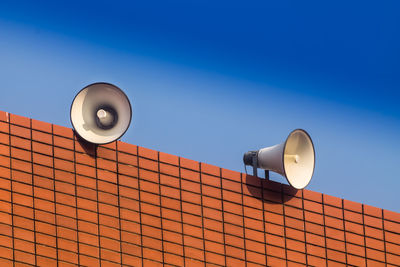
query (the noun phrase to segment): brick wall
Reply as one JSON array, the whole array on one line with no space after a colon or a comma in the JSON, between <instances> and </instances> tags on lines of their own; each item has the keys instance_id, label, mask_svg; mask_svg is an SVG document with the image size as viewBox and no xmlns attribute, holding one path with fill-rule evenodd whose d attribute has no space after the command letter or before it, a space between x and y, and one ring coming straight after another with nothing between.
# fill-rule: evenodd
<instances>
[{"instance_id":1,"label":"brick wall","mask_svg":"<svg viewBox=\"0 0 400 267\"><path fill-rule=\"evenodd\" d=\"M400 264L400 214L307 190L296 191L286 185L257 178L206 164L121 142L115 142L95 148L79 141L70 129L11 114L0 112L0 266L25 264L47 266L57 265L116 266L120 265L139 266L175 265L200 266L208 265L251 266L340 265L379 266Z\"/></svg>"}]
</instances>

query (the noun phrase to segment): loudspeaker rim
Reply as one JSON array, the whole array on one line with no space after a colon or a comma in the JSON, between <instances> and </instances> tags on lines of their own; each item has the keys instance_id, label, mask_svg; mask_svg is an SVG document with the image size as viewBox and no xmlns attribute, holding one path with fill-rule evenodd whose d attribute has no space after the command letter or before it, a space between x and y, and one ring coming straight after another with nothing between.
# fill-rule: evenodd
<instances>
[{"instance_id":1,"label":"loudspeaker rim","mask_svg":"<svg viewBox=\"0 0 400 267\"><path fill-rule=\"evenodd\" d=\"M70 121L74 129L74 131L79 137L88 142L93 144L102 145L111 143L119 139L126 133L129 128L130 123L131 125L132 115L132 107L129 99L125 92L117 86L113 84L106 82L96 82L88 85L81 89L74 97L70 107ZM76 98L77 98L80 93L89 87L96 85L103 85L101 84L114 87L120 91L124 95L127 100L129 106L130 112L130 114L128 126L125 130L125 131L121 133L118 138L117 138L112 141L101 143L96 142L96 143L88 141L88 140L82 137L76 129L76 128L72 120L72 108Z\"/></svg>"},{"instance_id":2,"label":"loudspeaker rim","mask_svg":"<svg viewBox=\"0 0 400 267\"><path fill-rule=\"evenodd\" d=\"M308 132L303 129L299 128L296 129L290 132L284 143L284 148L283 152L285 151L287 142L288 142L289 138L294 132L299 131L300 131L306 134L310 141L312 146L313 152L313 160L314 160L312 173L311 176L311 177L305 186L301 188L298 188L294 187L288 178L286 172L284 158L284 154L286 153L282 153L282 160L283 166L284 176L288 182L292 187L297 189L299 190L303 189L308 186L308 185L311 181L314 173L316 160L314 143L313 142L311 137L308 133Z\"/></svg>"}]
</instances>

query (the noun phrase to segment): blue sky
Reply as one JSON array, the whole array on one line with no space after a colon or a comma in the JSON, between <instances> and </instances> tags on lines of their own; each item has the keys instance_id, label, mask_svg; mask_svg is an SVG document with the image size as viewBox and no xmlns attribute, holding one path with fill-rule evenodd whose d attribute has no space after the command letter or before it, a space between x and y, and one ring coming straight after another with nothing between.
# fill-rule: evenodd
<instances>
[{"instance_id":1,"label":"blue sky","mask_svg":"<svg viewBox=\"0 0 400 267\"><path fill-rule=\"evenodd\" d=\"M229 1L101 1L56 1L0 1L0 68L1 88L0 109L17 114L70 127L69 110L72 99L79 90L92 82L103 81L114 83L125 91L133 104L133 120L130 128L122 140L131 143L238 171L243 171L242 156L244 152L283 142L290 131L296 128L302 128L308 131L313 139L317 157L315 173L308 189L400 212L398 193L400 182L400 108L398 102L400 94L400 22L398 1L373 2L369 1L278 1L274 2L258 1L243 2ZM273 180L285 182L279 175L272 175Z\"/></svg>"}]
</instances>

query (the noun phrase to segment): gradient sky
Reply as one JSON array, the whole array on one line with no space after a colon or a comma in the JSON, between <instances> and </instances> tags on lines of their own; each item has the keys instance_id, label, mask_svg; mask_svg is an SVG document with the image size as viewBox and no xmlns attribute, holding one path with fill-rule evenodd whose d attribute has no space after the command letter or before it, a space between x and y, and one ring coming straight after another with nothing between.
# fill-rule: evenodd
<instances>
[{"instance_id":1,"label":"gradient sky","mask_svg":"<svg viewBox=\"0 0 400 267\"><path fill-rule=\"evenodd\" d=\"M242 156L244 152L283 142L292 129L301 128L307 130L313 139L317 156L315 173L308 189L383 208L400 212L399 192L400 188L400 28L400 1L245 1L144 1L0 1L0 75L1 85L0 110L70 127L69 110L74 96L83 87L93 82L103 81L116 84L126 92L133 105L133 119L129 131L122 137L123 141L238 171L244 171ZM272 174L272 180L286 182L280 175Z\"/></svg>"}]
</instances>

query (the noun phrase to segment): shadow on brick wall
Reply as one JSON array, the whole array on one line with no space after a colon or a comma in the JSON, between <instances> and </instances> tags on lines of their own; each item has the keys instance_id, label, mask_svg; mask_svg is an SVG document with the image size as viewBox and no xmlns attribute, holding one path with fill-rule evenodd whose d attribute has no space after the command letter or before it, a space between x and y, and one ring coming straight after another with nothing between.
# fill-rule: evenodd
<instances>
[{"instance_id":1,"label":"shadow on brick wall","mask_svg":"<svg viewBox=\"0 0 400 267\"><path fill-rule=\"evenodd\" d=\"M87 142L87 141L82 138L74 131L74 135L80 147L75 149L78 150L79 150L79 148L83 149L85 153L94 158L96 157L96 155L97 145L92 143Z\"/></svg>"},{"instance_id":2,"label":"shadow on brick wall","mask_svg":"<svg viewBox=\"0 0 400 267\"><path fill-rule=\"evenodd\" d=\"M268 202L270 204L281 204L288 201L294 197L301 197L302 193L302 190L298 190L288 185L265 179L265 178L256 177L251 175L244 175L244 181L243 179L244 186L243 190L244 194L249 194L254 197L264 202Z\"/></svg>"}]
</instances>

